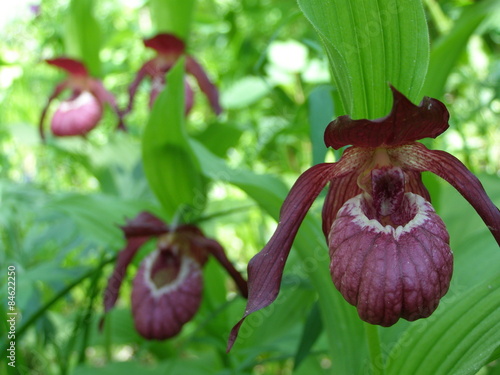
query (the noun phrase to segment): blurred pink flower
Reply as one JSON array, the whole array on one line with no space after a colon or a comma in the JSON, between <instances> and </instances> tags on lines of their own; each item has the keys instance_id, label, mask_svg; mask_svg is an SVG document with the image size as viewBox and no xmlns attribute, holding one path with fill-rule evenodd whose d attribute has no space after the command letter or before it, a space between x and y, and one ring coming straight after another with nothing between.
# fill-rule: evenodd
<instances>
[{"instance_id":1,"label":"blurred pink flower","mask_svg":"<svg viewBox=\"0 0 500 375\"><path fill-rule=\"evenodd\" d=\"M151 38L144 40L144 45L157 51L157 56L143 64L129 88L129 103L125 114L132 110L134 99L139 85L145 77L151 78L151 87L149 105L151 109L158 95L163 89L166 83L165 75L175 64L180 57L184 55L186 58L186 72L194 76L201 90L206 95L213 110L218 115L222 112L219 102L219 96L217 88L209 79L201 65L191 56L185 53L185 43L173 34L161 33ZM185 81L185 114L189 113L193 104L193 93L192 89L187 81Z\"/></svg>"},{"instance_id":2,"label":"blurred pink flower","mask_svg":"<svg viewBox=\"0 0 500 375\"><path fill-rule=\"evenodd\" d=\"M101 81L90 76L84 64L76 60L63 57L59 58L45 60L47 63L62 69L66 71L69 75L67 79L57 85L46 104L40 117L39 128L42 139L46 138L42 127L49 107L52 101L58 97L64 90L71 90L71 96L60 103L51 120L51 131L56 136L81 136L85 135L95 127L102 118L104 104L108 103L118 115L120 120L118 127L124 130L124 128L114 96L104 88Z\"/></svg>"},{"instance_id":3,"label":"blurred pink flower","mask_svg":"<svg viewBox=\"0 0 500 375\"><path fill-rule=\"evenodd\" d=\"M247 298L247 283L227 258L223 249L217 241L205 237L199 228L193 225L181 225L174 228L168 226L156 217L144 211L122 228L127 242L126 247L119 253L114 271L108 282L104 297L105 312L109 311L116 303L119 291L128 266L137 252L144 243L152 238L157 238L156 249L143 260L133 282L131 301L133 318L137 330L144 338L160 340L169 338L179 333L185 323L191 320L198 310L202 297L202 268L210 254L214 256L228 272L234 280L242 295Z\"/></svg>"}]
</instances>

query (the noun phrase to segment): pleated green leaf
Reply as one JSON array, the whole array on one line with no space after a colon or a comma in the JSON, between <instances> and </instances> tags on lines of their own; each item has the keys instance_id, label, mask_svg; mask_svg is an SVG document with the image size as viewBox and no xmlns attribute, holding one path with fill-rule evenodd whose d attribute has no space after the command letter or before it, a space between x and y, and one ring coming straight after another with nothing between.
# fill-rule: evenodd
<instances>
[{"instance_id":1,"label":"pleated green leaf","mask_svg":"<svg viewBox=\"0 0 500 375\"><path fill-rule=\"evenodd\" d=\"M443 300L442 305L430 318L416 322L407 330L389 355L387 367L387 374L452 374L457 375L464 374L474 374L490 360L490 356L500 343L500 275L494 278L487 280L475 287L456 295Z\"/></svg>"},{"instance_id":2,"label":"pleated green leaf","mask_svg":"<svg viewBox=\"0 0 500 375\"><path fill-rule=\"evenodd\" d=\"M315 302L309 314L303 329L302 334L301 340L298 347L295 357L294 364L294 368L297 369L307 357L322 331L323 326L318 302Z\"/></svg>"},{"instance_id":3,"label":"pleated green leaf","mask_svg":"<svg viewBox=\"0 0 500 375\"><path fill-rule=\"evenodd\" d=\"M181 59L167 75L168 84L156 100L143 136L142 149L145 174L151 188L164 208L166 214L170 220L177 213L189 214L193 215L198 214L203 210L206 196L206 185L198 163L190 147L185 130L184 107L184 59Z\"/></svg>"},{"instance_id":4,"label":"pleated green leaf","mask_svg":"<svg viewBox=\"0 0 500 375\"><path fill-rule=\"evenodd\" d=\"M194 10L195 0L149 0L150 13L152 21L156 28L157 32L165 32L172 33L184 40L189 36L189 32Z\"/></svg>"},{"instance_id":5,"label":"pleated green leaf","mask_svg":"<svg viewBox=\"0 0 500 375\"><path fill-rule=\"evenodd\" d=\"M67 56L83 61L90 72L92 76L98 77L102 74L99 55L102 42L102 35L100 26L94 15L94 0L72 0L69 6L67 17L65 19L63 41L64 39L65 52Z\"/></svg>"},{"instance_id":6,"label":"pleated green leaf","mask_svg":"<svg viewBox=\"0 0 500 375\"><path fill-rule=\"evenodd\" d=\"M388 83L392 84L414 102L421 101L418 96L426 74L429 57L429 39L424 11L420 0L298 0L299 5L305 15L317 31L326 48L335 82L340 92L345 112L355 118L376 118L386 115L389 111L392 103Z\"/></svg>"}]
</instances>

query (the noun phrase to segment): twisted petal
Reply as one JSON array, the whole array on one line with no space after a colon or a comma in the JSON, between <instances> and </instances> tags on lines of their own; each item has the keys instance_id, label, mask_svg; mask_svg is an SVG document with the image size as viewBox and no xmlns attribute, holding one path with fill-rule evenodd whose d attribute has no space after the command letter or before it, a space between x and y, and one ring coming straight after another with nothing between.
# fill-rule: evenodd
<instances>
[{"instance_id":1,"label":"twisted petal","mask_svg":"<svg viewBox=\"0 0 500 375\"><path fill-rule=\"evenodd\" d=\"M429 316L438 306L440 298L447 292L452 274L452 255L449 245L449 237L444 224L430 204L418 195L406 192L401 209L407 212L414 211L414 217L403 225L394 227L390 225L383 226L379 221L366 217L364 205L369 204L361 194L346 202L339 212L338 218L332 226L329 245L331 260L330 268L334 284L348 302L356 306L360 317L369 323L390 326L397 322L401 317L410 321Z\"/></svg>"},{"instance_id":2,"label":"twisted petal","mask_svg":"<svg viewBox=\"0 0 500 375\"><path fill-rule=\"evenodd\" d=\"M204 70L198 62L191 56L187 56L186 61L186 71L194 76L196 79L200 88L204 93L207 97L212 108L217 115L221 113L222 111L219 101L219 96L218 91L216 87L209 79Z\"/></svg>"},{"instance_id":3,"label":"twisted petal","mask_svg":"<svg viewBox=\"0 0 500 375\"><path fill-rule=\"evenodd\" d=\"M145 77L152 77L157 75L158 73L157 63L155 59L146 62L138 71L134 80L130 85L128 89L129 95L129 101L126 109L123 114L129 113L133 107L133 102L138 88L140 84ZM164 76L163 79L164 82Z\"/></svg>"},{"instance_id":4,"label":"twisted petal","mask_svg":"<svg viewBox=\"0 0 500 375\"><path fill-rule=\"evenodd\" d=\"M115 304L118 297L119 291L128 266L141 246L152 237L167 233L169 232L169 228L157 217L147 212L141 212L135 218L131 220L122 228L127 242L126 246L118 255L116 264L113 273L109 279L104 295L104 304L105 312L109 311Z\"/></svg>"},{"instance_id":5,"label":"twisted petal","mask_svg":"<svg viewBox=\"0 0 500 375\"><path fill-rule=\"evenodd\" d=\"M285 263L297 232L307 212L315 199L329 181L335 178L340 178L345 176L357 169L365 159L366 153L362 150L352 148L347 150L337 164L326 163L315 165L303 173L294 184L281 209L279 222L276 231L263 249L250 260L248 267L248 280L249 294L248 301L243 318L235 325L231 331L228 344L229 351L236 340L240 326L248 315L269 305L275 300L279 292L280 284Z\"/></svg>"},{"instance_id":6,"label":"twisted petal","mask_svg":"<svg viewBox=\"0 0 500 375\"><path fill-rule=\"evenodd\" d=\"M121 285L127 269L133 258L141 246L153 236L139 236L137 237L129 238L126 246L118 255L117 261L113 273L109 279L104 295L104 304L105 312L108 312L116 303Z\"/></svg>"},{"instance_id":7,"label":"twisted petal","mask_svg":"<svg viewBox=\"0 0 500 375\"><path fill-rule=\"evenodd\" d=\"M347 145L363 147L395 146L411 142L428 137L434 138L444 132L448 127L449 114L444 104L435 99L424 97L419 106L414 105L401 93L391 86L394 98L393 107L389 115L380 119L372 120L363 119L353 120L348 116L341 116L330 123L325 131L324 138L326 146L338 149Z\"/></svg>"},{"instance_id":8,"label":"twisted petal","mask_svg":"<svg viewBox=\"0 0 500 375\"><path fill-rule=\"evenodd\" d=\"M223 248L217 241L204 237L198 237L193 241L195 245L203 248L214 256L220 264L224 267L235 283L243 297L248 298L248 290L247 283L231 262L227 257Z\"/></svg>"},{"instance_id":9,"label":"twisted petal","mask_svg":"<svg viewBox=\"0 0 500 375\"><path fill-rule=\"evenodd\" d=\"M192 257L157 250L144 259L133 283L132 296L132 311L136 329L144 338L160 340L169 338L179 333L185 323L192 319L199 307L202 296L202 276L201 267ZM163 256L167 257L166 261L162 259Z\"/></svg>"},{"instance_id":10,"label":"twisted petal","mask_svg":"<svg viewBox=\"0 0 500 375\"><path fill-rule=\"evenodd\" d=\"M488 196L479 180L455 157L443 151L430 150L420 143L414 143L389 150L389 153L393 156L401 163L404 168L412 169L419 172L425 171L429 171L444 179L457 189L460 194L471 204L483 220L500 246L500 212Z\"/></svg>"}]
</instances>

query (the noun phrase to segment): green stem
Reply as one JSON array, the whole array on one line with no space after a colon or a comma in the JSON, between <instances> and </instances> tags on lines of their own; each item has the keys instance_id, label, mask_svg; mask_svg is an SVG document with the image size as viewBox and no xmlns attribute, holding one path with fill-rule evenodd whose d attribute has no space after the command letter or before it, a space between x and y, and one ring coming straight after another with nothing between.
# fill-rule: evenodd
<instances>
[{"instance_id":1,"label":"green stem","mask_svg":"<svg viewBox=\"0 0 500 375\"><path fill-rule=\"evenodd\" d=\"M381 375L385 374L385 365L384 360L382 354L380 343L379 330L378 326L367 323L364 324L365 331L368 347L371 365L372 373L374 375Z\"/></svg>"}]
</instances>

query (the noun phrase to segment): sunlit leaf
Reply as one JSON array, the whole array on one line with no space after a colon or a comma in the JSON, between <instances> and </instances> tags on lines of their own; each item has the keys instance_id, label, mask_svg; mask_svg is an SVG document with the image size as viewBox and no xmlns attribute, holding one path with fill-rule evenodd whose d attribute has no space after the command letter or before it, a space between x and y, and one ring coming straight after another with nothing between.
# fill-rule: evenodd
<instances>
[{"instance_id":1,"label":"sunlit leaf","mask_svg":"<svg viewBox=\"0 0 500 375\"><path fill-rule=\"evenodd\" d=\"M245 107L250 105L261 99L270 92L271 86L261 78L250 76L248 76L236 82L226 90L222 92L221 100L223 108L232 109L236 109Z\"/></svg>"},{"instance_id":2,"label":"sunlit leaf","mask_svg":"<svg viewBox=\"0 0 500 375\"><path fill-rule=\"evenodd\" d=\"M387 374L415 374L419 373L438 374L475 374L480 367L489 359L489 355L500 343L500 307L498 302L500 298L500 277L497 276L482 283L466 292L444 301L440 307L431 318L419 321L413 324L394 347L394 355L389 354L388 369Z\"/></svg>"},{"instance_id":3,"label":"sunlit leaf","mask_svg":"<svg viewBox=\"0 0 500 375\"><path fill-rule=\"evenodd\" d=\"M97 77L101 75L101 70L99 54L102 42L101 29L99 24L94 16L94 0L72 0L69 6L69 10L65 19L65 27L64 38L66 53L69 56L83 61L92 75Z\"/></svg>"},{"instance_id":4,"label":"sunlit leaf","mask_svg":"<svg viewBox=\"0 0 500 375\"><path fill-rule=\"evenodd\" d=\"M184 80L183 59L167 75L167 85L155 102L148 124L144 132L142 145L144 170L150 186L165 210L170 219L178 212L201 212L205 203L205 182L199 171L199 165L190 148L185 131L184 108Z\"/></svg>"},{"instance_id":5,"label":"sunlit leaf","mask_svg":"<svg viewBox=\"0 0 500 375\"><path fill-rule=\"evenodd\" d=\"M298 0L299 4L305 15L315 28L324 44L329 58L335 82L339 89L345 110L354 118L377 118L387 114L391 105L391 99L388 87L389 82L413 101L419 101L418 95L426 73L429 55L429 40L424 11L420 0L403 0L399 1L389 0L374 1L370 0Z\"/></svg>"},{"instance_id":6,"label":"sunlit leaf","mask_svg":"<svg viewBox=\"0 0 500 375\"><path fill-rule=\"evenodd\" d=\"M177 0L149 0L150 14L158 32L163 32L172 33L185 40L188 38L194 8L195 4L195 0L185 0L181 1Z\"/></svg>"}]
</instances>

